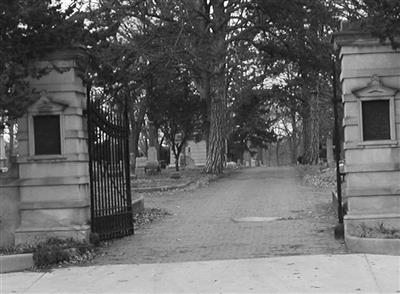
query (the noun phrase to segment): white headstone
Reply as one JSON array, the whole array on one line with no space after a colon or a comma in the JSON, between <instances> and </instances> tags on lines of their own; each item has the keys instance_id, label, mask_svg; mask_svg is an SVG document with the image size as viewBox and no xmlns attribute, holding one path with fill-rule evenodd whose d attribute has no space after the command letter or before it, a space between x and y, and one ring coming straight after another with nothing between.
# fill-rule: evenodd
<instances>
[{"instance_id":1,"label":"white headstone","mask_svg":"<svg viewBox=\"0 0 400 294\"><path fill-rule=\"evenodd\" d=\"M6 159L5 148L5 143L4 134L0 134L0 160L4 160Z\"/></svg>"},{"instance_id":2,"label":"white headstone","mask_svg":"<svg viewBox=\"0 0 400 294\"><path fill-rule=\"evenodd\" d=\"M6 162L5 145L5 143L4 134L0 134L0 172L4 170L4 167L5 169L7 165Z\"/></svg>"},{"instance_id":3,"label":"white headstone","mask_svg":"<svg viewBox=\"0 0 400 294\"><path fill-rule=\"evenodd\" d=\"M149 147L148 152L148 161L157 161L157 151L155 147L154 146L150 146L152 147Z\"/></svg>"},{"instance_id":4,"label":"white headstone","mask_svg":"<svg viewBox=\"0 0 400 294\"><path fill-rule=\"evenodd\" d=\"M327 137L326 141L327 157L327 162L329 166L333 166L334 161L333 146L333 141L331 137Z\"/></svg>"}]
</instances>

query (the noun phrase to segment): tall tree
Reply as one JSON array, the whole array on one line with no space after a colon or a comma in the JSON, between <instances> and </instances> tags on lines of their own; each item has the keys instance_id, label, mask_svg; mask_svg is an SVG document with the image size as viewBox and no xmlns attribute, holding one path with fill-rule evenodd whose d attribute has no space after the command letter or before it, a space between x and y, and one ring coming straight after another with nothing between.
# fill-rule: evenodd
<instances>
[{"instance_id":1,"label":"tall tree","mask_svg":"<svg viewBox=\"0 0 400 294\"><path fill-rule=\"evenodd\" d=\"M208 109L207 120L209 124L207 139L207 158L205 170L208 173L221 173L223 168L225 143L224 145L225 133L227 86L227 70L230 44L243 37L249 25L250 11L247 6L251 6L251 2L242 0L212 0L208 1L196 0L170 0L168 1L141 1L146 4L147 10L146 16L154 23L159 23L164 27L171 28L170 33L159 37L171 41L167 50L174 59L176 64L183 65L190 75L202 100L206 101ZM132 8L137 2L133 1L127 1Z\"/></svg>"},{"instance_id":2,"label":"tall tree","mask_svg":"<svg viewBox=\"0 0 400 294\"><path fill-rule=\"evenodd\" d=\"M355 29L359 29L370 33L374 36L379 38L383 42L389 40L393 47L395 49L400 47L400 17L399 19L400 11L400 3L396 0L342 0L340 3L341 8L349 21L355 23L356 25Z\"/></svg>"},{"instance_id":3,"label":"tall tree","mask_svg":"<svg viewBox=\"0 0 400 294\"><path fill-rule=\"evenodd\" d=\"M318 162L320 127L319 115L321 100L321 88L330 75L330 63L332 51L328 36L334 31L337 24L337 9L333 2L313 0L279 1L272 0L268 1L258 1L258 6L263 16L260 23L262 33L256 43L257 48L265 54L267 64L273 64L280 60L285 60L295 64L301 84L300 98L302 102L300 113L302 118L304 151L303 159L305 163L314 163Z\"/></svg>"},{"instance_id":4,"label":"tall tree","mask_svg":"<svg viewBox=\"0 0 400 294\"><path fill-rule=\"evenodd\" d=\"M189 16L187 25L188 31L184 40L185 43L186 53L192 57L186 58L186 62L192 74L193 79L200 94L201 98L207 102L209 111L209 130L207 143L208 149L205 172L218 174L222 172L223 168L224 152L224 128L226 104L226 87L225 83L227 48L227 42L229 23L232 11L224 6L224 1L219 0L209 1L191 0L186 7Z\"/></svg>"},{"instance_id":5,"label":"tall tree","mask_svg":"<svg viewBox=\"0 0 400 294\"><path fill-rule=\"evenodd\" d=\"M163 68L168 61L168 56L163 43L164 39L157 37L165 33L165 28L161 26L159 22L153 21L151 16L145 14L149 5L146 1L99 1L96 5L90 6L87 13L92 29L103 35L107 32L107 37L92 47L91 78L94 86L101 89L101 99L107 100L113 103L121 103L128 102L131 132L130 141L130 151L133 155L131 167L133 173L135 170L136 157L138 153L139 136L143 126L148 105L149 93L151 89L151 79L154 72Z\"/></svg>"},{"instance_id":6,"label":"tall tree","mask_svg":"<svg viewBox=\"0 0 400 294\"><path fill-rule=\"evenodd\" d=\"M268 148L268 144L276 141L277 137L273 129L273 126L276 120L271 114L271 110L273 106L266 92L262 90L257 91L253 90L244 91L238 101L235 105L233 122L233 130L231 134L229 143L230 155L236 158L231 159L241 159L244 151L252 151L248 148Z\"/></svg>"},{"instance_id":7,"label":"tall tree","mask_svg":"<svg viewBox=\"0 0 400 294\"><path fill-rule=\"evenodd\" d=\"M150 97L148 109L148 116L161 130L167 140L170 144L173 153L175 157L175 167L178 172L179 168L179 157L184 147L189 139L200 140L203 138L203 127L206 111L205 101L201 100L196 93L187 74L178 69L170 68L166 71L158 74L155 78L153 87L150 93Z\"/></svg>"}]
</instances>

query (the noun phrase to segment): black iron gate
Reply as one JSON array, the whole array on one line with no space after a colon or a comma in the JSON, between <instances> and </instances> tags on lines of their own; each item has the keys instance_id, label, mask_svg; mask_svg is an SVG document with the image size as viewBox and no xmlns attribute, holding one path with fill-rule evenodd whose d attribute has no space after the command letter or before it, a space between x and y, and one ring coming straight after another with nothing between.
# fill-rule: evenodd
<instances>
[{"instance_id":1,"label":"black iron gate","mask_svg":"<svg viewBox=\"0 0 400 294\"><path fill-rule=\"evenodd\" d=\"M129 131L127 108L123 105L114 105L107 103L96 101L88 95L87 105L88 109L88 130L89 152L90 189L91 195L91 229L93 233L97 233L102 241L103 240L134 234L131 198L129 156L129 145L128 141Z\"/></svg>"}]
</instances>

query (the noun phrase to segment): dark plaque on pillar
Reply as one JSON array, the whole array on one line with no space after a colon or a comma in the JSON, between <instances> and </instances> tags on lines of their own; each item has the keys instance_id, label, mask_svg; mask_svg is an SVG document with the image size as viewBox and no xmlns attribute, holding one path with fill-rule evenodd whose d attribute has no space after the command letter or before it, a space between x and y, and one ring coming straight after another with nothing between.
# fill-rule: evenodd
<instances>
[{"instance_id":1,"label":"dark plaque on pillar","mask_svg":"<svg viewBox=\"0 0 400 294\"><path fill-rule=\"evenodd\" d=\"M34 135L35 155L40 155L61 154L60 125L60 115L39 115L33 117L34 131Z\"/></svg>"},{"instance_id":2,"label":"dark plaque on pillar","mask_svg":"<svg viewBox=\"0 0 400 294\"><path fill-rule=\"evenodd\" d=\"M373 100L369 101L362 101L362 112L363 134L363 141L380 140L391 140L390 129L390 115L389 108L390 110L389 100Z\"/></svg>"}]
</instances>

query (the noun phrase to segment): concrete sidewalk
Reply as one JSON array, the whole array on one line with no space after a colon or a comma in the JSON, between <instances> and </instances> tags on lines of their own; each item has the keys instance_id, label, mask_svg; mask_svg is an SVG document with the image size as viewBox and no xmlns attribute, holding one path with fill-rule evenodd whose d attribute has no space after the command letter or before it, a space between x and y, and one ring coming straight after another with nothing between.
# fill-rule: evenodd
<instances>
[{"instance_id":1,"label":"concrete sidewalk","mask_svg":"<svg viewBox=\"0 0 400 294\"><path fill-rule=\"evenodd\" d=\"M36 273L32 272L0 274L0 293L156 293L272 293L281 292L304 293L311 292L315 293L340 292L352 293L371 292L375 293L400 292L400 256L392 256L353 254L351 255L329 255L293 256L253 259L222 260L212 261L154 264L109 265L84 267L74 267L58 269L48 273Z\"/></svg>"}]
</instances>

